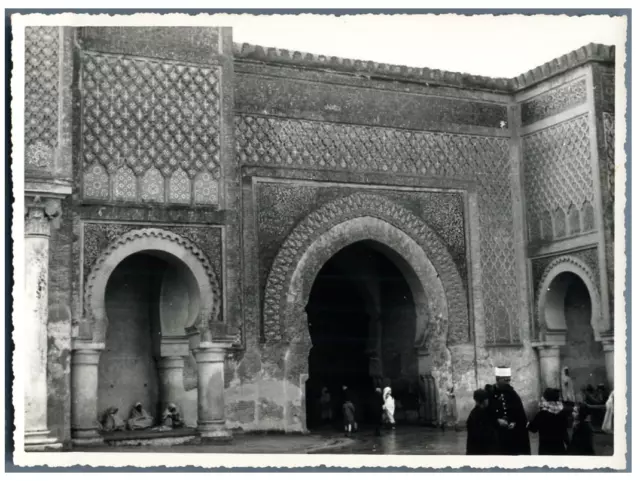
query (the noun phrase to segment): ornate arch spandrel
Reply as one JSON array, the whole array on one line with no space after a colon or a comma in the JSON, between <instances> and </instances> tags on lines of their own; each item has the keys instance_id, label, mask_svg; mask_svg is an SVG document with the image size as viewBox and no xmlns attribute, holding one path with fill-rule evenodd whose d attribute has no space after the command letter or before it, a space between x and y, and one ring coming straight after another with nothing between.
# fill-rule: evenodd
<instances>
[{"instance_id":1,"label":"ornate arch spandrel","mask_svg":"<svg viewBox=\"0 0 640 481\"><path fill-rule=\"evenodd\" d=\"M550 319L547 312L552 292L553 283L563 274L569 273L577 275L586 286L590 296L592 313L590 321L596 340L600 339L601 334L609 332L612 326L604 323L601 300L596 277L589 266L579 258L571 255L564 255L553 260L544 271L537 289L536 316L536 325L539 337L543 337L548 333L565 334L567 329L563 316L559 316L560 321Z\"/></svg>"},{"instance_id":2,"label":"ornate arch spandrel","mask_svg":"<svg viewBox=\"0 0 640 481\"><path fill-rule=\"evenodd\" d=\"M468 342L470 338L470 328L468 318L468 299L455 264L446 247L434 231L419 217L385 197L379 195L358 193L344 197L324 205L312 213L299 223L282 245L272 265L266 284L263 308L263 326L266 343L288 342L286 321L282 318L287 306L289 288L296 268L311 245L325 233L334 227L348 220L368 216L385 222L401 231L418 244L434 267L440 280L444 286L451 332L457 342ZM352 243L361 239L353 239Z\"/></svg>"},{"instance_id":3,"label":"ornate arch spandrel","mask_svg":"<svg viewBox=\"0 0 640 481\"><path fill-rule=\"evenodd\" d=\"M197 328L202 338L209 336L213 325L220 322L222 296L220 283L213 267L202 250L188 239L169 231L156 228L145 228L127 232L116 239L102 252L92 267L84 289L84 307L85 317L80 328L79 338L90 339L94 342L105 342L108 323L105 306L106 286L111 275L118 265L126 258L137 253L150 252L171 262L179 262L187 266L196 280L201 300L201 310L194 323L189 328Z\"/></svg>"}]
</instances>

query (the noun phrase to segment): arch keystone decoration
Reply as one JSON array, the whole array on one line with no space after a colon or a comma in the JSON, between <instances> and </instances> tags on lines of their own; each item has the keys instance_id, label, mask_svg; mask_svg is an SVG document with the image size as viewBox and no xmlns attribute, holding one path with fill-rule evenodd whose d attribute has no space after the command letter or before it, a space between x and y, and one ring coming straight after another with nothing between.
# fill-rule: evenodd
<instances>
[{"instance_id":1,"label":"arch keystone decoration","mask_svg":"<svg viewBox=\"0 0 640 481\"><path fill-rule=\"evenodd\" d=\"M435 232L421 219L408 210L381 195L357 193L329 202L310 214L297 225L283 243L274 260L267 279L263 309L263 325L264 339L267 343L292 342L292 332L299 332L299 327L288 324L302 322L294 316L287 315L291 310L291 286L294 274L305 258L311 246L326 233L346 222L364 218L376 219L395 229L417 244L435 270L435 275L444 287L448 316L450 337L457 343L470 342L470 329L468 311L468 299L456 266L447 248ZM352 236L347 232L343 237L341 246L329 245L324 247L334 253L341 248L361 240L381 241L385 228L371 224L360 230L355 229ZM327 240L322 242L335 242Z\"/></svg>"},{"instance_id":2,"label":"arch keystone decoration","mask_svg":"<svg viewBox=\"0 0 640 481\"><path fill-rule=\"evenodd\" d=\"M570 255L566 255L554 259L547 267L543 273L537 292L536 317L536 324L538 331L538 336L544 341L545 336L564 335L567 329L564 315L556 316L550 311L554 307L550 304L555 302L553 296L564 299L564 294L568 286L561 287L562 292L557 292L553 288L554 284L562 274L570 273L579 277L588 289L592 308L590 323L593 329L596 340L601 340L601 335L611 331L610 323L606 322L602 312L602 305L595 275L587 264L580 259Z\"/></svg>"},{"instance_id":3,"label":"arch keystone decoration","mask_svg":"<svg viewBox=\"0 0 640 481\"><path fill-rule=\"evenodd\" d=\"M80 325L77 338L91 340L95 343L105 343L108 321L105 305L105 296L107 284L112 273L123 260L132 255L140 253L150 253L173 263L181 263L189 269L196 280L200 295L201 310L190 330L197 328L202 339L209 337L213 326L220 322L222 296L219 280L208 258L200 248L188 239L167 230L156 228L145 228L127 232L115 240L102 252L92 267L84 291L84 306L85 318Z\"/></svg>"}]
</instances>

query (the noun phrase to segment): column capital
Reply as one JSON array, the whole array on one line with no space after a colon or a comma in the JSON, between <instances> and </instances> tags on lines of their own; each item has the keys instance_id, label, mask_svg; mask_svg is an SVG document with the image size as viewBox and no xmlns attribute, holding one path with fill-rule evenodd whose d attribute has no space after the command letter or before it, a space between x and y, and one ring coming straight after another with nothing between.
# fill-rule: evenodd
<instances>
[{"instance_id":1,"label":"column capital","mask_svg":"<svg viewBox=\"0 0 640 481\"><path fill-rule=\"evenodd\" d=\"M71 365L79 365L83 364L88 365L97 365L101 354L105 347L105 343L96 343L79 340L72 340L72 350Z\"/></svg>"},{"instance_id":2,"label":"column capital","mask_svg":"<svg viewBox=\"0 0 640 481\"><path fill-rule=\"evenodd\" d=\"M557 343L539 342L532 343L533 348L537 350L540 357L555 357L560 355L560 349L564 344Z\"/></svg>"},{"instance_id":3,"label":"column capital","mask_svg":"<svg viewBox=\"0 0 640 481\"><path fill-rule=\"evenodd\" d=\"M612 336L604 336L604 334L601 338L602 347L604 352L613 351L614 349L614 337Z\"/></svg>"},{"instance_id":4,"label":"column capital","mask_svg":"<svg viewBox=\"0 0 640 481\"><path fill-rule=\"evenodd\" d=\"M158 369L182 369L184 366L184 358L179 356L168 356L164 357L157 357Z\"/></svg>"},{"instance_id":5,"label":"column capital","mask_svg":"<svg viewBox=\"0 0 640 481\"><path fill-rule=\"evenodd\" d=\"M61 213L61 201L57 198L44 198L38 195L25 195L25 236L42 236L46 237L50 236L52 224L56 229Z\"/></svg>"},{"instance_id":6,"label":"column capital","mask_svg":"<svg viewBox=\"0 0 640 481\"><path fill-rule=\"evenodd\" d=\"M198 347L193 350L195 358L198 363L208 363L223 362L233 345L231 340L218 340L220 341L205 342L201 342Z\"/></svg>"},{"instance_id":7,"label":"column capital","mask_svg":"<svg viewBox=\"0 0 640 481\"><path fill-rule=\"evenodd\" d=\"M52 224L54 228L58 227L60 217L62 213L61 202L63 199L72 193L71 183L60 181L42 182L26 180L25 185L24 193L25 205L25 236L49 236Z\"/></svg>"}]
</instances>

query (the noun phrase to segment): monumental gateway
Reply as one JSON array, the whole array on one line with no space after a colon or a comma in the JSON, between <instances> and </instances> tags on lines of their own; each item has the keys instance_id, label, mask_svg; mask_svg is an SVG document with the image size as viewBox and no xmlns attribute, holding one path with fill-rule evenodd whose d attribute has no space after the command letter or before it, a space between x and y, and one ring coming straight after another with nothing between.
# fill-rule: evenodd
<instances>
[{"instance_id":1,"label":"monumental gateway","mask_svg":"<svg viewBox=\"0 0 640 481\"><path fill-rule=\"evenodd\" d=\"M511 80L323 56L233 43L230 28L114 28L27 27L25 76L25 242L27 299L17 326L27 338L25 440L27 449L100 443L99 414L113 405L125 413L138 401L156 418L170 401L179 406L186 422L202 438L228 438L234 430L304 432L311 428L321 387L347 384L363 399L373 379L394 386L407 422L418 419L410 413L420 376L429 376L441 401L453 390L462 422L472 407L472 392L493 380L493 367L507 363L528 409L534 407L544 387L559 387L561 366L569 367L577 387L613 382L614 48L592 43Z\"/></svg>"}]
</instances>

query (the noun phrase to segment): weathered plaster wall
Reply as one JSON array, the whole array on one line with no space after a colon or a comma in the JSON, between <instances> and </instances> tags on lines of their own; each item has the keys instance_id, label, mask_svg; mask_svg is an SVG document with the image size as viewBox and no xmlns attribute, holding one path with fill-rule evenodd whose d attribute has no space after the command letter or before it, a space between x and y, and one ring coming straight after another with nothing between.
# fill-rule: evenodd
<instances>
[{"instance_id":1,"label":"weathered plaster wall","mask_svg":"<svg viewBox=\"0 0 640 481\"><path fill-rule=\"evenodd\" d=\"M63 219L59 229L54 229L51 236L49 253L50 257L49 266L49 313L47 329L48 335L47 369L48 397L48 422L53 435L63 440L69 439L70 419L70 360L71 338L71 294L72 290L71 275L71 245L73 236L70 216L66 215ZM63 209L68 208L69 204L64 202Z\"/></svg>"}]
</instances>

